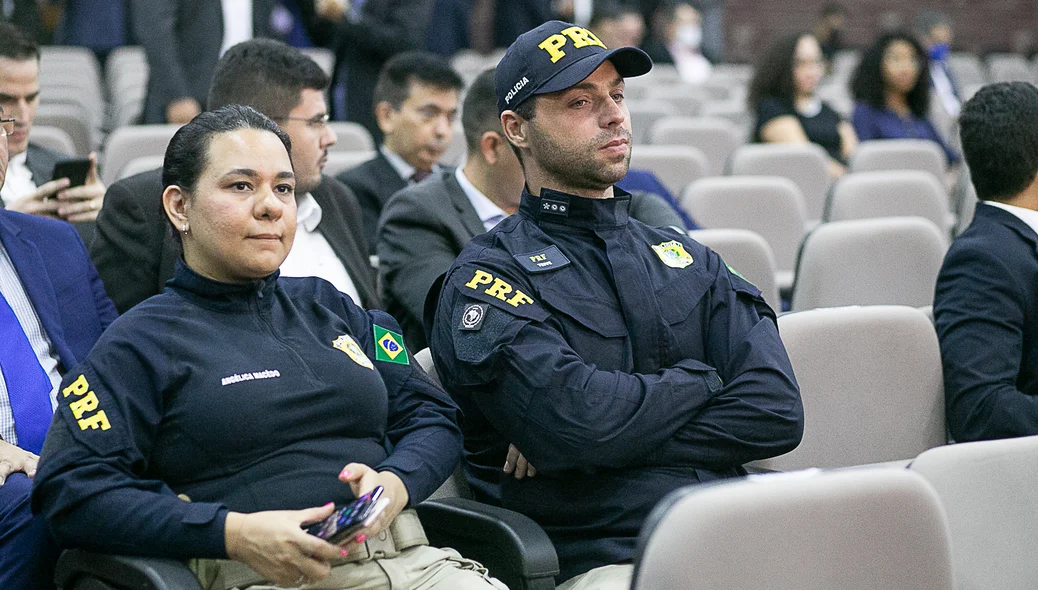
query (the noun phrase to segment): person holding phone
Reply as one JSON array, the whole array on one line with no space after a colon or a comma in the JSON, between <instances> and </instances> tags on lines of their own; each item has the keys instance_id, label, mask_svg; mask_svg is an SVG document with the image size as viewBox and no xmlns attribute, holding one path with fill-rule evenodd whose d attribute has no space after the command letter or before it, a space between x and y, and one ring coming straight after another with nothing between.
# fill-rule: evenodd
<instances>
[{"instance_id":1,"label":"person holding phone","mask_svg":"<svg viewBox=\"0 0 1038 590\"><path fill-rule=\"evenodd\" d=\"M54 175L56 169L61 172L61 163L71 157L31 143L31 131L40 101L40 52L37 44L16 27L7 23L0 23L0 105L8 116L15 119L14 130L8 137L10 160L6 182L0 192L5 208L16 211L61 219L71 222L93 222L102 207L106 188L98 174L96 153L91 155L71 168L64 167L74 178Z\"/></svg>"},{"instance_id":2,"label":"person holding phone","mask_svg":"<svg viewBox=\"0 0 1038 590\"><path fill-rule=\"evenodd\" d=\"M163 170L163 208L184 252L165 291L130 309L113 324L82 363L66 375L59 388L57 415L41 454L33 500L62 544L100 551L196 560L194 568L205 588L277 584L298 587L323 580L321 588L390 587L387 570L394 572L393 587L485 589L502 588L482 567L451 550L429 547L416 513L407 509L429 496L453 471L462 449L456 405L425 374L407 351L395 319L382 311L365 311L323 279L279 277L279 267L291 248L296 231L295 181L289 137L271 120L250 107L231 105L201 114L175 134L167 149ZM384 506L337 546L303 530L377 488Z\"/></svg>"}]
</instances>

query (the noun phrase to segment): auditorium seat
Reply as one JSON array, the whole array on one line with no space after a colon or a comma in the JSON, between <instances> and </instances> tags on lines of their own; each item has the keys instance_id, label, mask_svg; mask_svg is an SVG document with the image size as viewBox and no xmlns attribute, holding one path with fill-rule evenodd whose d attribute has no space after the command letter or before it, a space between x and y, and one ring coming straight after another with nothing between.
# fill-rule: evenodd
<instances>
[{"instance_id":1,"label":"auditorium seat","mask_svg":"<svg viewBox=\"0 0 1038 590\"><path fill-rule=\"evenodd\" d=\"M988 83L988 73L984 65L980 59L976 54L967 52L952 52L948 58L948 65L956 82L960 88L973 85L982 85Z\"/></svg>"},{"instance_id":2,"label":"auditorium seat","mask_svg":"<svg viewBox=\"0 0 1038 590\"><path fill-rule=\"evenodd\" d=\"M664 100L642 99L644 100L626 100L630 115L630 120L632 131L632 145L638 145L646 143L650 131L655 122L666 117L675 116L680 114L675 106L669 102Z\"/></svg>"},{"instance_id":3,"label":"auditorium seat","mask_svg":"<svg viewBox=\"0 0 1038 590\"><path fill-rule=\"evenodd\" d=\"M949 197L939 181L929 173L911 170L849 173L837 181L828 199L824 219L828 221L838 221L899 216L918 216L929 220L943 230L950 230L954 224L954 216L950 213Z\"/></svg>"},{"instance_id":4,"label":"auditorium seat","mask_svg":"<svg viewBox=\"0 0 1038 590\"><path fill-rule=\"evenodd\" d=\"M358 123L354 122L340 121L329 121L328 125L337 135L337 143L329 148L329 153L336 152L340 152L371 151L375 149L375 145L370 133L367 129Z\"/></svg>"},{"instance_id":5,"label":"auditorium seat","mask_svg":"<svg viewBox=\"0 0 1038 590\"><path fill-rule=\"evenodd\" d=\"M662 84L650 86L647 90L644 99L652 101L663 101L673 106L675 115L685 117L693 117L698 115L707 99L703 87L684 84Z\"/></svg>"},{"instance_id":6,"label":"auditorium seat","mask_svg":"<svg viewBox=\"0 0 1038 590\"><path fill-rule=\"evenodd\" d=\"M926 450L946 443L943 377L939 345L934 327L926 314L915 308L902 306L864 306L821 309L785 314L778 318L779 329L801 390L805 417L805 430L801 444L788 454L754 463L758 467L783 471L813 467L832 468L910 460Z\"/></svg>"},{"instance_id":7,"label":"auditorium seat","mask_svg":"<svg viewBox=\"0 0 1038 590\"><path fill-rule=\"evenodd\" d=\"M112 132L107 139L102 170L102 179L106 185L113 183L119 176L122 167L135 158L151 155L164 155L169 141L180 126L176 125L136 125L121 127Z\"/></svg>"},{"instance_id":8,"label":"auditorium seat","mask_svg":"<svg viewBox=\"0 0 1038 590\"><path fill-rule=\"evenodd\" d=\"M164 160L164 155L152 155L138 157L131 160L123 166L118 174L117 180L121 180L128 177L144 172L157 169L162 168Z\"/></svg>"},{"instance_id":9,"label":"auditorium seat","mask_svg":"<svg viewBox=\"0 0 1038 590\"><path fill-rule=\"evenodd\" d=\"M712 176L723 175L728 160L733 151L744 142L737 125L726 119L717 117L668 117L658 120L650 131L648 140L651 145L677 145L693 147L702 151L708 162L707 175Z\"/></svg>"},{"instance_id":10,"label":"auditorium seat","mask_svg":"<svg viewBox=\"0 0 1038 590\"><path fill-rule=\"evenodd\" d=\"M935 488L948 517L957 587L961 590L1022 590L1034 588L1038 579L1038 500L1035 495L1035 483L1038 479L1038 436L1021 438L958 444L925 451L911 463L910 470L920 474Z\"/></svg>"},{"instance_id":11,"label":"auditorium seat","mask_svg":"<svg viewBox=\"0 0 1038 590\"><path fill-rule=\"evenodd\" d=\"M906 305L917 307L932 303L936 278L948 246L945 233L928 220L916 217L890 217L884 218L830 222L818 226L805 238L797 261L796 278L792 296L791 309L797 311L815 308L851 305Z\"/></svg>"},{"instance_id":12,"label":"auditorium seat","mask_svg":"<svg viewBox=\"0 0 1038 590\"><path fill-rule=\"evenodd\" d=\"M31 137L32 143L57 151L72 157L86 157L87 153L78 151L76 146L71 137L65 130L58 127L46 125L39 125L33 124L31 131Z\"/></svg>"},{"instance_id":13,"label":"auditorium seat","mask_svg":"<svg viewBox=\"0 0 1038 590\"><path fill-rule=\"evenodd\" d=\"M680 198L680 204L702 228L733 228L754 231L765 239L773 251L778 271L776 281L781 291L792 287L797 253L805 233L805 218L803 197L797 186L787 178L758 176L702 178L685 189Z\"/></svg>"},{"instance_id":14,"label":"auditorium seat","mask_svg":"<svg viewBox=\"0 0 1038 590\"><path fill-rule=\"evenodd\" d=\"M687 232L690 237L719 254L726 264L760 289L764 298L777 314L782 309L776 277L777 270L774 255L766 240L757 233L743 229L702 229Z\"/></svg>"},{"instance_id":15,"label":"auditorium seat","mask_svg":"<svg viewBox=\"0 0 1038 590\"><path fill-rule=\"evenodd\" d=\"M943 183L946 175L947 165L946 156L938 144L932 141L919 139L899 139L897 140L874 140L861 142L852 157L849 166L851 172L885 171L890 170L918 170L928 172Z\"/></svg>"},{"instance_id":16,"label":"auditorium seat","mask_svg":"<svg viewBox=\"0 0 1038 590\"><path fill-rule=\"evenodd\" d=\"M947 519L935 492L922 477L907 470L865 469L830 473L761 475L726 483L686 487L672 493L659 504L643 527L637 546L633 590L723 589L728 590L949 590L954 587Z\"/></svg>"},{"instance_id":17,"label":"auditorium seat","mask_svg":"<svg viewBox=\"0 0 1038 590\"><path fill-rule=\"evenodd\" d=\"M334 75L334 68L335 56L334 52L329 49L318 47L305 47L299 49L303 54L309 57L320 66L323 71L329 76Z\"/></svg>"},{"instance_id":18,"label":"auditorium seat","mask_svg":"<svg viewBox=\"0 0 1038 590\"><path fill-rule=\"evenodd\" d=\"M74 154L87 154L94 149L94 134L90 127L89 119L83 112L82 107L71 104L57 104L46 103L38 105L34 125L56 127L66 132L72 140L75 147Z\"/></svg>"},{"instance_id":19,"label":"auditorium seat","mask_svg":"<svg viewBox=\"0 0 1038 590\"><path fill-rule=\"evenodd\" d=\"M708 164L706 156L697 148L686 146L633 145L630 167L637 169L647 169L653 172L672 194L678 195L691 183L707 175Z\"/></svg>"},{"instance_id":20,"label":"auditorium seat","mask_svg":"<svg viewBox=\"0 0 1038 590\"><path fill-rule=\"evenodd\" d=\"M809 221L816 221L822 218L825 201L831 182L829 172L829 157L822 148L814 144L749 144L739 147L732 155L729 164L729 172L733 175L752 175L781 176L789 179L797 185L804 199L806 216Z\"/></svg>"},{"instance_id":21,"label":"auditorium seat","mask_svg":"<svg viewBox=\"0 0 1038 590\"><path fill-rule=\"evenodd\" d=\"M1003 82L1020 81L1032 83L1036 82L1029 63L1023 55L1012 53L995 53L987 56L991 83Z\"/></svg>"},{"instance_id":22,"label":"auditorium seat","mask_svg":"<svg viewBox=\"0 0 1038 590\"><path fill-rule=\"evenodd\" d=\"M357 151L343 152L345 151L333 152L329 152L327 163L323 171L324 175L333 177L345 171L355 167L375 157L376 152L372 150L367 152Z\"/></svg>"}]
</instances>

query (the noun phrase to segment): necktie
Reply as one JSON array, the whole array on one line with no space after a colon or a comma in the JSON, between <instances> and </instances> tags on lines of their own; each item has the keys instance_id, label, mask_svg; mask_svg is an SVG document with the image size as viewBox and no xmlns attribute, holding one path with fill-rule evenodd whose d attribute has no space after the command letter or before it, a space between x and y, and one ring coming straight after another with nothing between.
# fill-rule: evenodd
<instances>
[{"instance_id":1,"label":"necktie","mask_svg":"<svg viewBox=\"0 0 1038 590\"><path fill-rule=\"evenodd\" d=\"M4 296L0 292L0 366L7 389L15 424L19 447L39 455L52 415L52 410L49 397L52 386L14 312Z\"/></svg>"},{"instance_id":2,"label":"necktie","mask_svg":"<svg viewBox=\"0 0 1038 590\"><path fill-rule=\"evenodd\" d=\"M414 183L420 182L432 174L432 172L427 170L422 170L416 169L410 178Z\"/></svg>"}]
</instances>

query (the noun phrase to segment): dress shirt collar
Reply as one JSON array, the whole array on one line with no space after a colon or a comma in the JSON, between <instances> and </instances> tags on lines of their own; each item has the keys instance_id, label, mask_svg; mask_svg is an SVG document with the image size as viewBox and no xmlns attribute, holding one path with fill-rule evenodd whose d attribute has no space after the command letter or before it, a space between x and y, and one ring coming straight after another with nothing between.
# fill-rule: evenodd
<instances>
[{"instance_id":1,"label":"dress shirt collar","mask_svg":"<svg viewBox=\"0 0 1038 590\"><path fill-rule=\"evenodd\" d=\"M322 218L323 213L319 204L313 197L311 193L307 193L297 200L297 225L301 226L307 233L313 233L317 228Z\"/></svg>"},{"instance_id":2,"label":"dress shirt collar","mask_svg":"<svg viewBox=\"0 0 1038 590\"><path fill-rule=\"evenodd\" d=\"M38 188L34 182L32 172L27 165L27 150L10 158L6 174L6 180L0 190L0 195L8 206L23 199Z\"/></svg>"},{"instance_id":3,"label":"dress shirt collar","mask_svg":"<svg viewBox=\"0 0 1038 590\"><path fill-rule=\"evenodd\" d=\"M549 189L542 189L540 196L534 196L524 189L519 210L532 218L540 225L547 223L598 230L614 229L626 226L629 218L630 194L614 186L614 197L597 199L580 197Z\"/></svg>"},{"instance_id":4,"label":"dress shirt collar","mask_svg":"<svg viewBox=\"0 0 1038 590\"><path fill-rule=\"evenodd\" d=\"M417 169L407 163L402 157L389 149L384 144L378 149L387 160L401 178L408 183L412 183L412 177ZM431 171L434 175L440 172L440 165L434 164Z\"/></svg>"},{"instance_id":5,"label":"dress shirt collar","mask_svg":"<svg viewBox=\"0 0 1038 590\"><path fill-rule=\"evenodd\" d=\"M1018 218L1026 224L1038 235L1038 211L1026 208L1006 204L1001 202L988 200L990 201L982 201L982 203L1005 210Z\"/></svg>"},{"instance_id":6,"label":"dress shirt collar","mask_svg":"<svg viewBox=\"0 0 1038 590\"><path fill-rule=\"evenodd\" d=\"M455 172L456 179L470 202L474 208L484 226L488 231L499 222L509 215L506 212L494 203L473 185L468 178L464 175L462 167L458 167Z\"/></svg>"}]
</instances>

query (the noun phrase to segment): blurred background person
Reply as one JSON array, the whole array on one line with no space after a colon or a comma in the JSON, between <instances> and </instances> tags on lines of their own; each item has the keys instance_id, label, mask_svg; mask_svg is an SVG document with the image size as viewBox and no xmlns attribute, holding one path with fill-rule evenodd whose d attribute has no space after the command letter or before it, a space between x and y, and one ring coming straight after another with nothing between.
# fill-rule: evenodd
<instances>
[{"instance_id":1,"label":"blurred background person","mask_svg":"<svg viewBox=\"0 0 1038 590\"><path fill-rule=\"evenodd\" d=\"M609 48L614 48L627 46L638 47L642 44L645 34L645 21L640 11L633 6L607 0L595 2L593 14L588 28Z\"/></svg>"},{"instance_id":2,"label":"blurred background person","mask_svg":"<svg viewBox=\"0 0 1038 590\"><path fill-rule=\"evenodd\" d=\"M336 54L335 67L331 92L332 117L336 120L354 121L364 126L371 133L377 145L382 139L382 132L375 118L373 95L380 71L386 62L398 53L425 48L426 34L433 8L433 0L313 0L318 19L312 28L318 44L333 47Z\"/></svg>"},{"instance_id":3,"label":"blurred background person","mask_svg":"<svg viewBox=\"0 0 1038 590\"><path fill-rule=\"evenodd\" d=\"M927 53L931 86L940 104L951 118L957 117L961 106L961 93L949 64L953 34L950 18L944 12L929 10L920 13L916 20L916 31Z\"/></svg>"},{"instance_id":4,"label":"blurred background person","mask_svg":"<svg viewBox=\"0 0 1038 590\"><path fill-rule=\"evenodd\" d=\"M676 66L682 80L687 83L698 84L705 82L710 76L712 69L711 63L701 52L703 37L702 19L699 12L691 3L681 0L671 0L659 7L655 12L653 22L654 37L645 43L644 48L655 64L672 64Z\"/></svg>"},{"instance_id":5,"label":"blurred background person","mask_svg":"<svg viewBox=\"0 0 1038 590\"><path fill-rule=\"evenodd\" d=\"M62 14L57 24L54 36L54 43L60 45L69 45L86 47L94 52L100 64L104 65L108 54L115 48L129 44L127 0L64 0L61 4Z\"/></svg>"},{"instance_id":6,"label":"blurred background person","mask_svg":"<svg viewBox=\"0 0 1038 590\"><path fill-rule=\"evenodd\" d=\"M815 143L825 149L830 158L830 174L835 178L844 174L846 163L857 146L858 139L852 124L842 120L839 114L817 96L816 92L824 70L823 54L816 38L810 34L796 33L784 37L771 45L764 55L750 83L748 98L749 111L756 114L753 141L765 143Z\"/></svg>"},{"instance_id":7,"label":"blurred background person","mask_svg":"<svg viewBox=\"0 0 1038 590\"><path fill-rule=\"evenodd\" d=\"M184 124L200 113L205 102L213 72L221 55L232 46L255 37L271 37L270 23L274 0L129 0L133 35L146 52L149 69L148 88L141 119L141 123L154 124L165 123Z\"/></svg>"},{"instance_id":8,"label":"blurred background person","mask_svg":"<svg viewBox=\"0 0 1038 590\"><path fill-rule=\"evenodd\" d=\"M956 164L960 158L938 133L929 118L930 92L928 60L924 48L912 35L904 32L893 32L880 36L865 53L852 78L851 90L855 103L852 120L855 131L861 141L880 139L926 139L938 143L944 151L949 164Z\"/></svg>"},{"instance_id":9,"label":"blurred background person","mask_svg":"<svg viewBox=\"0 0 1038 590\"><path fill-rule=\"evenodd\" d=\"M846 10L841 4L833 2L825 5L819 15L819 19L814 28L814 35L820 45L821 51L826 61L830 65L837 52L844 48L843 32L846 21Z\"/></svg>"}]
</instances>

